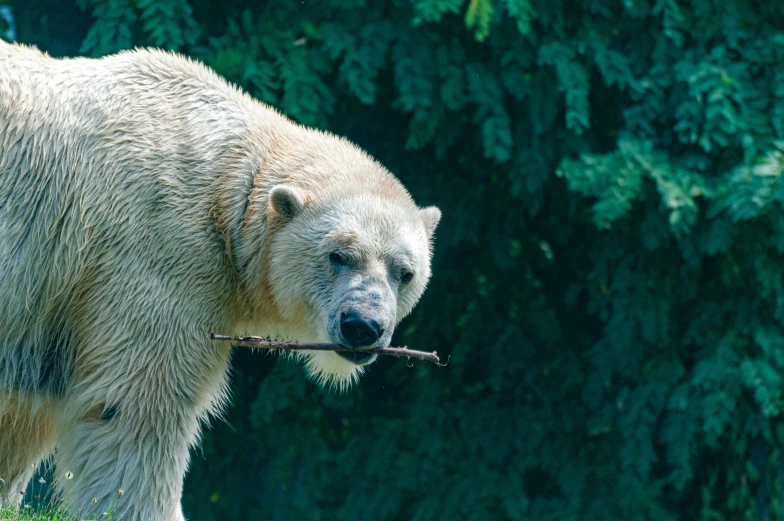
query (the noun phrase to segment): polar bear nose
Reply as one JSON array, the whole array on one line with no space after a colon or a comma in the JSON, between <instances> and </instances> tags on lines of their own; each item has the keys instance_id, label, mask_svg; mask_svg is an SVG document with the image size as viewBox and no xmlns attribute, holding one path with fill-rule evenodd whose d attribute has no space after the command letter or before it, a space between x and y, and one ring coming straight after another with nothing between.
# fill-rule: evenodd
<instances>
[{"instance_id":1,"label":"polar bear nose","mask_svg":"<svg viewBox=\"0 0 784 521\"><path fill-rule=\"evenodd\" d=\"M370 346L377 341L383 332L378 323L372 320L364 320L358 313L352 312L342 316L340 328L343 338L349 343L350 347L358 348Z\"/></svg>"}]
</instances>

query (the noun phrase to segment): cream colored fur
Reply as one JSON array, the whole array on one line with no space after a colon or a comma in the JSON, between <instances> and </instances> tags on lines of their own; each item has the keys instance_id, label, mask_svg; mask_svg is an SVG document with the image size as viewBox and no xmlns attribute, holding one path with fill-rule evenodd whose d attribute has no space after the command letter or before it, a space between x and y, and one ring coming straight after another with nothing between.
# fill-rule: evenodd
<instances>
[{"instance_id":1,"label":"cream colored fur","mask_svg":"<svg viewBox=\"0 0 784 521\"><path fill-rule=\"evenodd\" d=\"M415 306L429 278L432 235L441 214L434 208L420 210L393 175L346 140L297 125L232 87L204 66L181 57L157 51L134 51L99 59L52 59L37 50L0 41L0 480L0 503L18 504L33 465L54 452L58 488L66 509L97 517L112 506L117 521L182 521L180 499L191 446L198 442L200 423L219 413L227 400L227 369L231 347L209 341L208 330L267 334L303 341L340 341L334 321L347 309L356 309L382 324L385 332L375 345L387 345L393 328ZM356 378L363 368L331 352L304 356L308 371L323 384L342 387ZM350 267L330 265L329 256L336 248L353 254ZM409 271L415 275L409 284L400 283L400 275Z\"/></svg>"}]
</instances>

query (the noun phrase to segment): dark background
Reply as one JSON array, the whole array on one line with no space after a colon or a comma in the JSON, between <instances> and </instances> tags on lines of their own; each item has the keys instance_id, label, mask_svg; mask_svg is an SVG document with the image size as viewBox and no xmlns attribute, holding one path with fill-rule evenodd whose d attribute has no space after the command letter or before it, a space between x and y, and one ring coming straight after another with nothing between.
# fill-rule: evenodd
<instances>
[{"instance_id":1,"label":"dark background","mask_svg":"<svg viewBox=\"0 0 784 521\"><path fill-rule=\"evenodd\" d=\"M603 520L769 520L782 518L784 372L784 221L782 217L784 149L784 12L781 2L726 0L443 0L262 2L238 0L11 0L17 38L58 56L101 55L138 45L166 47L195 57L296 120L345 135L367 149L400 177L421 205L437 204L445 214L437 234L433 282L415 313L401 324L393 343L452 356L449 367L384 359L350 393L337 395L314 386L299 365L240 350L234 357L234 406L205 435L185 484L185 514L192 520Z\"/></svg>"}]
</instances>

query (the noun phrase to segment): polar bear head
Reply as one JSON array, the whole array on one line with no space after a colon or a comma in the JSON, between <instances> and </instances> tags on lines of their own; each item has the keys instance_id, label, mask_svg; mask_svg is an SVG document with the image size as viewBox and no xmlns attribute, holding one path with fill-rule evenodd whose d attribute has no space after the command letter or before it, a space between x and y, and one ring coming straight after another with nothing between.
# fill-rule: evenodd
<instances>
[{"instance_id":1,"label":"polar bear head","mask_svg":"<svg viewBox=\"0 0 784 521\"><path fill-rule=\"evenodd\" d=\"M413 308L422 295L430 277L433 234L442 214L436 207L418 208L405 190L393 178L380 186L346 183L316 195L292 184L279 184L269 192L268 205L275 230L272 234L268 259L268 283L278 311L297 340L335 343L351 348L384 347L389 345L395 327ZM299 352L295 355L304 358L309 373L320 383L342 388L354 381L363 371L363 366L373 362L377 355L364 352Z\"/></svg>"}]
</instances>

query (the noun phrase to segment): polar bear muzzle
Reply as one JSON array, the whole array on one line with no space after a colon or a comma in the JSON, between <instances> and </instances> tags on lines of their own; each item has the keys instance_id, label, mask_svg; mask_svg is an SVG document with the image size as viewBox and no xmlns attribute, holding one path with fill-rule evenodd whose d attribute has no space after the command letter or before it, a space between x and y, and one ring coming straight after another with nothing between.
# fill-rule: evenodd
<instances>
[{"instance_id":1,"label":"polar bear muzzle","mask_svg":"<svg viewBox=\"0 0 784 521\"><path fill-rule=\"evenodd\" d=\"M356 312L344 313L341 319L340 329L343 337L350 347L359 348L372 346L384 332L383 330L375 320L363 318L359 313Z\"/></svg>"},{"instance_id":2,"label":"polar bear muzzle","mask_svg":"<svg viewBox=\"0 0 784 521\"><path fill-rule=\"evenodd\" d=\"M382 335L384 331L377 321L363 317L360 313L355 312L351 312L342 314L340 325L340 332L348 347L361 348L373 346ZM349 352L337 352L341 357L358 365L362 365L367 364L375 360L376 356L374 353L360 352L353 353Z\"/></svg>"}]
</instances>

